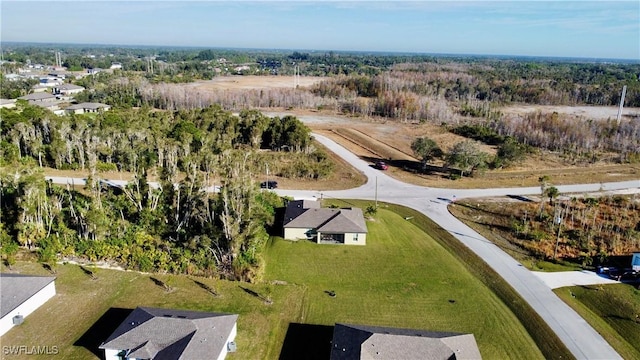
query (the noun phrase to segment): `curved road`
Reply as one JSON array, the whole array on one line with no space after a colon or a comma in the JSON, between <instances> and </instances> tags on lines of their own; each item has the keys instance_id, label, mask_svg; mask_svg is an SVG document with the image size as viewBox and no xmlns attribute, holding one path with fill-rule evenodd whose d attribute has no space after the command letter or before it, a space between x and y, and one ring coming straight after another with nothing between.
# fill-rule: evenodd
<instances>
[{"instance_id":1,"label":"curved road","mask_svg":"<svg viewBox=\"0 0 640 360\"><path fill-rule=\"evenodd\" d=\"M277 194L305 198L320 198L324 197L375 200L377 191L377 200L403 205L419 211L429 217L471 249L486 262L518 292L549 325L577 359L622 359L619 355L588 323L558 297L541 280L506 253L450 214L446 207L452 199L493 196L520 195L540 195L540 187L517 188L457 190L424 187L403 183L375 169L344 148L324 136L314 134L315 139L320 142L366 175L368 179L367 184L354 189L335 191L309 191L277 190ZM593 192L603 190L640 189L640 179L625 182L596 184L556 186L562 192Z\"/></svg>"},{"instance_id":2,"label":"curved road","mask_svg":"<svg viewBox=\"0 0 640 360\"><path fill-rule=\"evenodd\" d=\"M476 197L519 195L540 195L540 187L454 190L450 189L430 188L403 183L377 170L341 146L324 136L314 134L315 139L340 156L368 177L367 183L358 188L334 191L318 191L276 190L279 195L290 196L298 198L319 198L323 197L372 200L376 199L409 207L419 211L432 219L477 254L510 284L533 308L548 324L577 359L622 359L619 355L586 321L560 299L541 280L502 250L450 214L447 207L451 200ZM602 190L640 189L640 179L622 182L611 183L556 186L561 192L594 192ZM84 179L74 179L58 177L46 177L56 183L64 184L69 183L84 184ZM114 185L121 182L113 181Z\"/></svg>"}]
</instances>

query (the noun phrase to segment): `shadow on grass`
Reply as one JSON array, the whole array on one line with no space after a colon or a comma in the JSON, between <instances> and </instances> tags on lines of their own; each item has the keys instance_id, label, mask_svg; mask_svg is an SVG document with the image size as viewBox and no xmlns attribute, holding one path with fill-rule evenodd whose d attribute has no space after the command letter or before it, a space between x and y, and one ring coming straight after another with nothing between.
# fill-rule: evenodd
<instances>
[{"instance_id":1,"label":"shadow on grass","mask_svg":"<svg viewBox=\"0 0 640 360\"><path fill-rule=\"evenodd\" d=\"M334 326L317 325L294 323L290 323L283 344L279 359L282 360L304 359L308 360L323 359L329 359L331 354L331 343L333 336Z\"/></svg>"},{"instance_id":2,"label":"shadow on grass","mask_svg":"<svg viewBox=\"0 0 640 360\"><path fill-rule=\"evenodd\" d=\"M267 304L272 304L272 300L268 297L264 296L253 290L240 286L239 286L242 290L251 295L261 300Z\"/></svg>"},{"instance_id":3,"label":"shadow on grass","mask_svg":"<svg viewBox=\"0 0 640 360\"><path fill-rule=\"evenodd\" d=\"M132 309L114 308L110 308L74 343L74 346L80 346L87 349L100 358L104 358L104 351L98 348L116 329L126 318L133 310Z\"/></svg>"},{"instance_id":4,"label":"shadow on grass","mask_svg":"<svg viewBox=\"0 0 640 360\"><path fill-rule=\"evenodd\" d=\"M212 288L208 285L196 280L192 279L193 282L201 288L206 291L211 295L215 297L219 296L218 295L218 293Z\"/></svg>"}]
</instances>

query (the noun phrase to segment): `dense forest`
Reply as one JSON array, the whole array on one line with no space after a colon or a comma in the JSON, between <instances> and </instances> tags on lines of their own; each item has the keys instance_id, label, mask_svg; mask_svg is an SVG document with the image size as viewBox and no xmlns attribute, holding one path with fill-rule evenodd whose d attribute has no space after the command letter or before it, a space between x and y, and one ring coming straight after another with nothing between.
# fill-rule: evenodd
<instances>
[{"instance_id":1,"label":"dense forest","mask_svg":"<svg viewBox=\"0 0 640 360\"><path fill-rule=\"evenodd\" d=\"M274 222L275 208L283 206L282 200L273 193L260 191L254 179L264 172L265 163L274 174L290 177L318 178L329 175L332 170L325 153L314 147L308 128L294 117L270 118L256 111L247 110L236 116L216 106L201 109L170 112L141 109L124 109L89 115L56 116L38 107L19 102L17 109L1 109L2 129L0 167L2 195L0 240L5 260L10 264L14 261L19 246L36 249L41 261L54 265L58 256L112 261L132 269L222 276L233 279L254 280L260 276L262 247L268 237L267 231ZM41 167L64 169L86 169L89 174L85 188L57 186L45 181ZM102 178L102 171L131 171L136 177L125 187L112 186ZM209 193L204 190L218 184L220 193ZM152 173L160 186L149 182Z\"/></svg>"}]
</instances>

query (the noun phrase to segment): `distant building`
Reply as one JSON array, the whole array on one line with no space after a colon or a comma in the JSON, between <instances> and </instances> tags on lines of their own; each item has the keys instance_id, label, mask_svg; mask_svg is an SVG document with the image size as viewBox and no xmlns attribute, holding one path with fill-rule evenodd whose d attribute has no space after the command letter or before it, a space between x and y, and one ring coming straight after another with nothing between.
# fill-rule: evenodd
<instances>
[{"instance_id":1,"label":"distant building","mask_svg":"<svg viewBox=\"0 0 640 360\"><path fill-rule=\"evenodd\" d=\"M84 87L72 84L61 84L63 85L54 86L52 90L53 94L71 95L80 93L86 89Z\"/></svg>"},{"instance_id":2,"label":"distant building","mask_svg":"<svg viewBox=\"0 0 640 360\"><path fill-rule=\"evenodd\" d=\"M8 81L16 81L24 79L25 78L21 75L17 74L4 74L4 79Z\"/></svg>"},{"instance_id":3,"label":"distant building","mask_svg":"<svg viewBox=\"0 0 640 360\"><path fill-rule=\"evenodd\" d=\"M106 104L100 103L84 102L86 103L75 104L68 107L64 110L69 114L75 114L94 113L106 111L110 110L111 106Z\"/></svg>"},{"instance_id":4,"label":"distant building","mask_svg":"<svg viewBox=\"0 0 640 360\"><path fill-rule=\"evenodd\" d=\"M110 67L110 69L122 69L122 64L119 62L113 62Z\"/></svg>"},{"instance_id":5,"label":"distant building","mask_svg":"<svg viewBox=\"0 0 640 360\"><path fill-rule=\"evenodd\" d=\"M14 99L0 99L0 108L8 108L6 109L15 108L16 106L15 104L16 100Z\"/></svg>"},{"instance_id":6,"label":"distant building","mask_svg":"<svg viewBox=\"0 0 640 360\"><path fill-rule=\"evenodd\" d=\"M25 317L29 315L49 300L56 294L55 285L55 277L36 276L15 274L0 273L0 337L8 331L14 326L21 324Z\"/></svg>"},{"instance_id":7,"label":"distant building","mask_svg":"<svg viewBox=\"0 0 640 360\"><path fill-rule=\"evenodd\" d=\"M49 93L43 92L37 92L20 97L17 99L26 100L32 102L53 102L57 100L56 96L53 95Z\"/></svg>"}]
</instances>

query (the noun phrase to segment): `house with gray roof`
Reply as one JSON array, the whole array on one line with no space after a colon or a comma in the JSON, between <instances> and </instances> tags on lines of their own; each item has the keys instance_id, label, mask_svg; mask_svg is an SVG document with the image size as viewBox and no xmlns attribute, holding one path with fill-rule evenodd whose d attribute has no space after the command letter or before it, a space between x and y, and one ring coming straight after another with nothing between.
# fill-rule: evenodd
<instances>
[{"instance_id":1,"label":"house with gray roof","mask_svg":"<svg viewBox=\"0 0 640 360\"><path fill-rule=\"evenodd\" d=\"M233 314L213 313L159 308L137 307L99 347L105 350L105 359L109 360L132 359L175 359L190 360L213 359L223 360L229 352L235 351L235 339L237 331L237 321L238 315Z\"/></svg>"},{"instance_id":2,"label":"house with gray roof","mask_svg":"<svg viewBox=\"0 0 640 360\"><path fill-rule=\"evenodd\" d=\"M65 84L58 85L53 87L52 90L53 94L71 95L75 94L80 93L86 89L84 87L72 84L65 83Z\"/></svg>"},{"instance_id":3,"label":"house with gray roof","mask_svg":"<svg viewBox=\"0 0 640 360\"><path fill-rule=\"evenodd\" d=\"M378 327L362 325L336 324L333 335L331 354L330 360L387 360L404 359L439 360L482 359L473 334L467 334L383 327Z\"/></svg>"},{"instance_id":4,"label":"house with gray roof","mask_svg":"<svg viewBox=\"0 0 640 360\"><path fill-rule=\"evenodd\" d=\"M87 102L75 104L68 107L64 110L69 114L75 114L94 113L106 111L110 110L111 106L106 104L101 103Z\"/></svg>"},{"instance_id":5,"label":"house with gray roof","mask_svg":"<svg viewBox=\"0 0 640 360\"><path fill-rule=\"evenodd\" d=\"M21 324L25 317L29 315L45 303L56 294L55 285L55 277L38 276L4 273L0 273L0 337L8 331L14 326Z\"/></svg>"},{"instance_id":6,"label":"house with gray roof","mask_svg":"<svg viewBox=\"0 0 640 360\"><path fill-rule=\"evenodd\" d=\"M25 100L32 102L52 102L57 100L56 96L53 95L49 93L43 92L35 92L37 93L32 93L18 98L18 99Z\"/></svg>"},{"instance_id":7,"label":"house with gray roof","mask_svg":"<svg viewBox=\"0 0 640 360\"><path fill-rule=\"evenodd\" d=\"M321 208L320 202L309 200L295 200L288 203L285 212L283 225L284 231L284 238L292 240L307 239L326 244L366 245L366 241L367 229L362 210L358 208Z\"/></svg>"}]
</instances>

